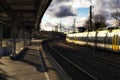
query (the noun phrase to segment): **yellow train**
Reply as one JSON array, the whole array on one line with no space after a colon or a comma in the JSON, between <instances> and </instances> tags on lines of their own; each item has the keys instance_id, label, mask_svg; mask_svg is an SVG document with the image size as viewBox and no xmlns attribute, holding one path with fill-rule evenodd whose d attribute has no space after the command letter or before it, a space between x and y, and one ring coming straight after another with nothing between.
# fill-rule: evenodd
<instances>
[{"instance_id":1,"label":"yellow train","mask_svg":"<svg viewBox=\"0 0 120 80\"><path fill-rule=\"evenodd\" d=\"M76 44L83 45L95 46L101 48L117 52L120 52L120 29L114 29L110 28L106 30L95 31L85 32L75 33L67 34L66 40L68 41L66 42L72 42Z\"/></svg>"}]
</instances>

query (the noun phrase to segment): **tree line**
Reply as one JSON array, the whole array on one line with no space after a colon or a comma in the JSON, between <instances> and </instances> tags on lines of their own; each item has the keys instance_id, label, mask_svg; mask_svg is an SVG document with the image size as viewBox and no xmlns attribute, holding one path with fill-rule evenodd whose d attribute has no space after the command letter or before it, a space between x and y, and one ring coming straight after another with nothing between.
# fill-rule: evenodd
<instances>
[{"instance_id":1,"label":"tree line","mask_svg":"<svg viewBox=\"0 0 120 80\"><path fill-rule=\"evenodd\" d=\"M98 14L92 17L92 26L90 26L90 17L86 20L85 24L86 30L97 30L107 27L105 26L109 26L106 24L106 17L101 14ZM120 12L118 11L117 11L113 13L112 12L111 17L113 17L115 19L118 27L120 26Z\"/></svg>"}]
</instances>

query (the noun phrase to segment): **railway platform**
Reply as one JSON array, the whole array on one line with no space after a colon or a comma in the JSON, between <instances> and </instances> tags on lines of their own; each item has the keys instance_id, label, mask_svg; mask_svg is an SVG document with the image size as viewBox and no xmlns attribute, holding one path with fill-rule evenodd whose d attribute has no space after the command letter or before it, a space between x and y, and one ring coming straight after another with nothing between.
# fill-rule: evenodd
<instances>
[{"instance_id":1,"label":"railway platform","mask_svg":"<svg viewBox=\"0 0 120 80\"><path fill-rule=\"evenodd\" d=\"M49 58L43 50L41 44L42 40L33 40L31 45L27 46L23 51L19 53L18 58L20 59L15 60L11 60L9 57L9 56L2 57L0 60L0 80L61 80L59 75L57 71L56 70L56 69L51 63L49 60Z\"/></svg>"}]
</instances>

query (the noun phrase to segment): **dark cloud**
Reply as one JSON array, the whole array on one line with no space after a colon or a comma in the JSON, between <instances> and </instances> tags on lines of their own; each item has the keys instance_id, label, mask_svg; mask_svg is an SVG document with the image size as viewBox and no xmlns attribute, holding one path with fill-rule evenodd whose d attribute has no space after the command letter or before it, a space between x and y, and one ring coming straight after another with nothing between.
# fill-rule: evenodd
<instances>
[{"instance_id":1,"label":"dark cloud","mask_svg":"<svg viewBox=\"0 0 120 80\"><path fill-rule=\"evenodd\" d=\"M54 9L50 8L49 10L50 12L54 11Z\"/></svg>"},{"instance_id":2,"label":"dark cloud","mask_svg":"<svg viewBox=\"0 0 120 80\"><path fill-rule=\"evenodd\" d=\"M72 16L76 16L76 14L72 11L71 7L67 6L60 6L59 9L59 11L55 13L55 16L58 17L63 17Z\"/></svg>"},{"instance_id":3,"label":"dark cloud","mask_svg":"<svg viewBox=\"0 0 120 80\"><path fill-rule=\"evenodd\" d=\"M70 3L73 1L71 0L54 0L51 4L48 9L47 14L53 17L57 17L58 18L72 16L76 16L75 10L73 10Z\"/></svg>"},{"instance_id":4,"label":"dark cloud","mask_svg":"<svg viewBox=\"0 0 120 80\"><path fill-rule=\"evenodd\" d=\"M101 11L106 12L112 13L111 12L120 10L120 0L96 0L95 5L94 4L96 11L98 11L99 14ZM98 3L99 3L99 4L98 5Z\"/></svg>"},{"instance_id":5,"label":"dark cloud","mask_svg":"<svg viewBox=\"0 0 120 80\"><path fill-rule=\"evenodd\" d=\"M120 10L120 0L113 0L115 1L112 0L110 1L111 5L109 5L109 7L114 9L119 8Z\"/></svg>"},{"instance_id":6,"label":"dark cloud","mask_svg":"<svg viewBox=\"0 0 120 80\"><path fill-rule=\"evenodd\" d=\"M55 0L55 3L67 2L72 1L70 0Z\"/></svg>"},{"instance_id":7,"label":"dark cloud","mask_svg":"<svg viewBox=\"0 0 120 80\"><path fill-rule=\"evenodd\" d=\"M94 9L94 13L96 14L100 14L104 16L104 18L105 16L107 20L111 20L112 19L111 14L112 13L118 11L120 11L120 0L95 0ZM99 3L99 4L98 5L98 3Z\"/></svg>"}]
</instances>

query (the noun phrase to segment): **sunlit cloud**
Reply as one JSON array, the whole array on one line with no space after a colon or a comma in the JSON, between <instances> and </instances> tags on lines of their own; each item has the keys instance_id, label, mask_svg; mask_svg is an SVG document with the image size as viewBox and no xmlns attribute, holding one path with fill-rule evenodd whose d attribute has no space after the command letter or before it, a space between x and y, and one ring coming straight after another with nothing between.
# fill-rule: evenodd
<instances>
[{"instance_id":1,"label":"sunlit cloud","mask_svg":"<svg viewBox=\"0 0 120 80\"><path fill-rule=\"evenodd\" d=\"M120 0L94 0L94 9L93 7L94 12L93 10L94 14L101 14L105 16L106 18L110 19L111 12L112 13L118 11L120 11ZM99 3L99 4L98 5L98 3Z\"/></svg>"},{"instance_id":2,"label":"sunlit cloud","mask_svg":"<svg viewBox=\"0 0 120 80\"><path fill-rule=\"evenodd\" d=\"M77 8L85 8L91 6L89 5L93 5L94 4L90 1L92 0L73 0L73 4L72 7L76 9Z\"/></svg>"},{"instance_id":3,"label":"sunlit cloud","mask_svg":"<svg viewBox=\"0 0 120 80\"><path fill-rule=\"evenodd\" d=\"M68 27L73 26L74 22L74 18L76 18L76 22L77 20L76 25L77 26L83 26L80 24L84 24L82 23L84 22L86 18L83 17L85 16L81 16L81 17L78 15L77 9L80 8L81 8L85 7L83 8L90 7L88 6L92 3L88 0L86 0L86 2L83 0L54 0L51 4L47 11L46 12L43 18L42 23L46 23L48 22L54 25L58 25L61 21L61 24L68 28ZM81 21L79 22L78 20L79 20ZM77 6L78 5L80 6ZM79 24L81 25L78 25ZM81 18L81 20L80 19Z\"/></svg>"},{"instance_id":4,"label":"sunlit cloud","mask_svg":"<svg viewBox=\"0 0 120 80\"><path fill-rule=\"evenodd\" d=\"M81 27L83 26L85 21L89 16L89 11L86 11L86 13L85 13L85 9L89 8L92 4L93 8L93 16L97 14L101 14L105 16L107 19L106 23L107 22L109 22L108 20L114 19L111 17L111 13L116 11L120 11L120 0L53 0L53 1L44 15L42 22L42 26L44 27L48 26L47 27L50 27L50 29L51 31L52 27L51 29L52 26L59 26L60 22L62 24L64 28L72 28L72 27L74 24L74 18L76 18L76 27ZM79 10L80 8L84 10L78 11L78 8ZM48 29L49 29L49 28L46 28Z\"/></svg>"}]
</instances>

